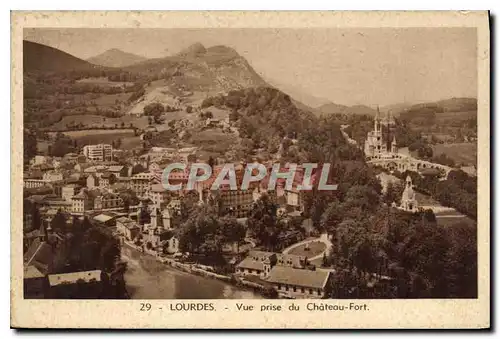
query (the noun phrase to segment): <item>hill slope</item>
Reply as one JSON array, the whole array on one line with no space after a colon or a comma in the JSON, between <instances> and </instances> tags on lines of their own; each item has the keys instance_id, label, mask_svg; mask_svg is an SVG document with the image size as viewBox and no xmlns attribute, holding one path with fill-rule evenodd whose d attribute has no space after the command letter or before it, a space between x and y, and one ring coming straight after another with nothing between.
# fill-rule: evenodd
<instances>
[{"instance_id":1,"label":"hill slope","mask_svg":"<svg viewBox=\"0 0 500 339\"><path fill-rule=\"evenodd\" d=\"M100 54L90 58L86 60L92 64L99 65L109 67L114 67L118 68L128 66L140 62L147 60L146 58L141 56L130 53L125 52L118 49L110 49Z\"/></svg>"},{"instance_id":2,"label":"hill slope","mask_svg":"<svg viewBox=\"0 0 500 339\"><path fill-rule=\"evenodd\" d=\"M327 114L325 115L334 114L344 114L351 115L349 114L360 115L364 115L375 116L377 112L376 110L370 107L364 105L360 105L348 106L332 103L328 103L320 106L316 110L321 114Z\"/></svg>"},{"instance_id":3,"label":"hill slope","mask_svg":"<svg viewBox=\"0 0 500 339\"><path fill-rule=\"evenodd\" d=\"M235 89L265 85L267 85L265 81L256 73L247 61L231 48L224 46L215 46L206 48L198 42L177 55L163 58L151 59L126 67L125 70L134 73L139 73L154 80L165 79L191 91L214 92L224 92Z\"/></svg>"},{"instance_id":4,"label":"hill slope","mask_svg":"<svg viewBox=\"0 0 500 339\"><path fill-rule=\"evenodd\" d=\"M285 84L274 79L266 78L267 82L274 87L289 95L296 101L301 105L302 104L306 107L311 111L314 111L316 107L329 103L330 102L326 99L312 95L306 90L298 86L290 84Z\"/></svg>"},{"instance_id":5,"label":"hill slope","mask_svg":"<svg viewBox=\"0 0 500 339\"><path fill-rule=\"evenodd\" d=\"M429 102L417 104L403 109L397 113L401 118L408 119L433 117L437 115L442 115L446 113L471 112L473 113L477 111L477 99L473 98L453 98L449 99L433 102Z\"/></svg>"},{"instance_id":6,"label":"hill slope","mask_svg":"<svg viewBox=\"0 0 500 339\"><path fill-rule=\"evenodd\" d=\"M23 65L24 71L61 72L76 70L83 70L92 69L98 67L84 60L78 58L55 48L29 41L23 40Z\"/></svg>"}]
</instances>

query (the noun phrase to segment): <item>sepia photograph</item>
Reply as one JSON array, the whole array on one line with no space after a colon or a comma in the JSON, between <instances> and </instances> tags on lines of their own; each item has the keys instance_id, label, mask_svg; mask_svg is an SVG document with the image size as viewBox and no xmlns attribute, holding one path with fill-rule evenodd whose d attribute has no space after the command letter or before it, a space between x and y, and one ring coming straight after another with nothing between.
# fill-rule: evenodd
<instances>
[{"instance_id":1,"label":"sepia photograph","mask_svg":"<svg viewBox=\"0 0 500 339\"><path fill-rule=\"evenodd\" d=\"M488 81L478 75L478 30L475 26L355 27L163 27L57 27L21 27L20 55L16 69L22 82L17 115L22 127L22 185L16 192L23 221L16 220L21 237L12 238L22 255L22 299L153 300L191 300L189 304L170 304L173 311L212 310L203 300L308 300L306 311L323 311L327 301L340 301L335 310L355 311L371 308L362 300L421 299L478 299L481 270L478 261L478 228L489 233L489 215L483 213L485 225L478 224L478 177L484 173L489 186L489 151L481 166L478 154L480 103L479 81ZM489 133L489 107L482 108L483 127ZM143 303L140 311L149 311L155 304ZM238 310L251 307L235 303Z\"/></svg>"}]
</instances>

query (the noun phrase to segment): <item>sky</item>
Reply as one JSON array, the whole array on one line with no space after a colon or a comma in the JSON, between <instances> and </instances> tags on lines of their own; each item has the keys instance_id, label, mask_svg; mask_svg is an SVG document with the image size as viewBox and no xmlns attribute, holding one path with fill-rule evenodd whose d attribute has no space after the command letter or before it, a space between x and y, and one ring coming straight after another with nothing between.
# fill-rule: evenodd
<instances>
[{"instance_id":1,"label":"sky","mask_svg":"<svg viewBox=\"0 0 500 339\"><path fill-rule=\"evenodd\" d=\"M31 29L24 29L24 39L55 47L83 59L88 58L114 48L150 58L172 55L198 41L206 47L217 45L225 45L233 48L248 61L259 74L273 83L286 85L318 98L322 98L338 104L352 105L363 104L371 106L432 101L454 97L477 97L477 34L475 28L345 28L278 29L264 28L234 29L230 28L216 29L151 29L147 28L123 29L110 28L78 29Z\"/></svg>"}]
</instances>

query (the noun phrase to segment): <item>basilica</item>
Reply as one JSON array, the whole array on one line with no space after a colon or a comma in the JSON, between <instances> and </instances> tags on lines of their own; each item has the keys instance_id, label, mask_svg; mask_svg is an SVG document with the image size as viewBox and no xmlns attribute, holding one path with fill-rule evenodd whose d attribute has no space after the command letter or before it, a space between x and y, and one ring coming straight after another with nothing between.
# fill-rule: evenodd
<instances>
[{"instance_id":1,"label":"basilica","mask_svg":"<svg viewBox=\"0 0 500 339\"><path fill-rule=\"evenodd\" d=\"M364 150L365 156L368 160L376 158L382 158L394 154L398 153L398 149L395 137L394 135L392 142L389 148L387 137L387 135L385 139L382 130L382 125L385 125L389 128L391 121L389 114L389 112L384 122L380 117L380 112L377 107L377 112L376 116L374 120L374 128L372 131L368 132L366 140L365 139Z\"/></svg>"}]
</instances>

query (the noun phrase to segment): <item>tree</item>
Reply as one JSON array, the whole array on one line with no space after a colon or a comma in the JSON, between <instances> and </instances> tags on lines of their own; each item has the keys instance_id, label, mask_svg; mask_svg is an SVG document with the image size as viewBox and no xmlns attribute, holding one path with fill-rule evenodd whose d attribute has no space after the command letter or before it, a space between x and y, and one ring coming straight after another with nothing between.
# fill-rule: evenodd
<instances>
[{"instance_id":1,"label":"tree","mask_svg":"<svg viewBox=\"0 0 500 339\"><path fill-rule=\"evenodd\" d=\"M23 155L23 159L25 164L29 163L30 159L34 157L36 155L37 149L37 144L36 135L29 130L24 128L23 133L23 147L24 152Z\"/></svg>"},{"instance_id":2,"label":"tree","mask_svg":"<svg viewBox=\"0 0 500 339\"><path fill-rule=\"evenodd\" d=\"M244 225L240 223L233 217L224 217L220 219L220 226L222 229L222 233L224 237L224 243L237 244L237 253L239 253L239 245L244 239L246 235L246 229Z\"/></svg>"},{"instance_id":3,"label":"tree","mask_svg":"<svg viewBox=\"0 0 500 339\"><path fill-rule=\"evenodd\" d=\"M387 185L385 193L383 198L384 202L390 205L394 202L397 204L399 204L404 188L401 182L397 181L399 182L388 182Z\"/></svg>"},{"instance_id":4,"label":"tree","mask_svg":"<svg viewBox=\"0 0 500 339\"><path fill-rule=\"evenodd\" d=\"M215 163L215 159L211 156L209 156L208 163L208 164L213 170Z\"/></svg>"},{"instance_id":5,"label":"tree","mask_svg":"<svg viewBox=\"0 0 500 339\"><path fill-rule=\"evenodd\" d=\"M233 109L229 115L229 120L232 122L234 122L238 120L239 116L237 109Z\"/></svg>"},{"instance_id":6,"label":"tree","mask_svg":"<svg viewBox=\"0 0 500 339\"><path fill-rule=\"evenodd\" d=\"M338 201L332 201L327 207L321 217L320 222L321 230L327 231L331 234L335 234L338 224L342 221L344 217L342 204Z\"/></svg>"},{"instance_id":7,"label":"tree","mask_svg":"<svg viewBox=\"0 0 500 339\"><path fill-rule=\"evenodd\" d=\"M149 116L159 116L165 112L165 110L164 106L160 103L151 103L147 105L146 105L143 110L144 115Z\"/></svg>"},{"instance_id":8,"label":"tree","mask_svg":"<svg viewBox=\"0 0 500 339\"><path fill-rule=\"evenodd\" d=\"M280 226L283 226L278 222L276 214L278 208L271 200L268 195L264 194L254 203L248 218L248 227L253 236L261 242L268 249L272 250L277 244L278 235L281 231Z\"/></svg>"},{"instance_id":9,"label":"tree","mask_svg":"<svg viewBox=\"0 0 500 339\"><path fill-rule=\"evenodd\" d=\"M58 211L55 215L51 221L51 227L54 231L58 231L65 232L66 230L66 218L64 214L63 214L61 210L58 210Z\"/></svg>"},{"instance_id":10,"label":"tree","mask_svg":"<svg viewBox=\"0 0 500 339\"><path fill-rule=\"evenodd\" d=\"M70 137L68 137L61 133L56 134L56 139L54 143L51 148L51 155L54 156L61 157L68 153L73 152L74 152L75 149L73 141Z\"/></svg>"},{"instance_id":11,"label":"tree","mask_svg":"<svg viewBox=\"0 0 500 339\"><path fill-rule=\"evenodd\" d=\"M200 199L198 193L195 191L187 191L184 196L181 200L181 205L180 210L181 214L181 218L185 220L193 213L198 205Z\"/></svg>"}]
</instances>

